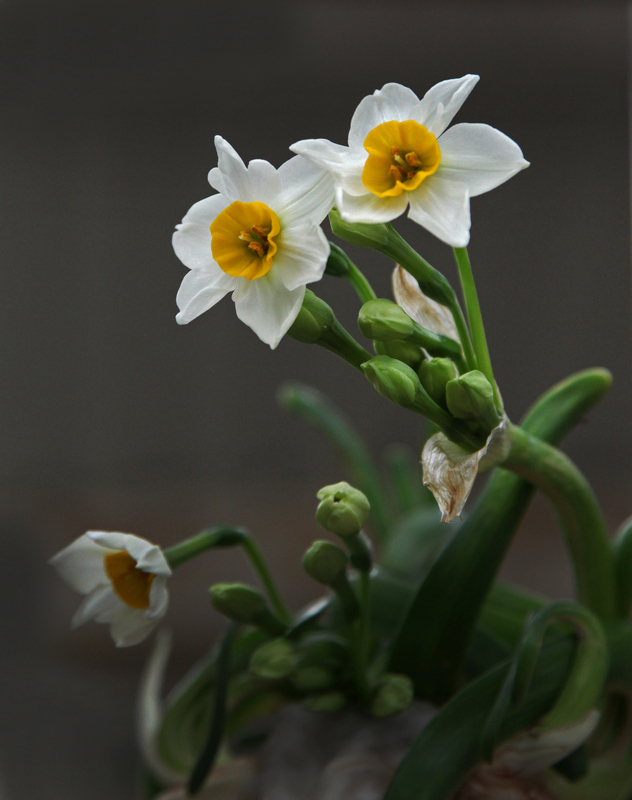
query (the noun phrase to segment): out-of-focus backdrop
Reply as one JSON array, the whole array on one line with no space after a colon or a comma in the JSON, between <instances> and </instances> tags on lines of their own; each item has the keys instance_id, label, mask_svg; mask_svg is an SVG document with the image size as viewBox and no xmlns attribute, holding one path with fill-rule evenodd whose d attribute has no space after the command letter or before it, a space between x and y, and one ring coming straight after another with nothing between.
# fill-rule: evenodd
<instances>
[{"instance_id":1,"label":"out-of-focus backdrop","mask_svg":"<svg viewBox=\"0 0 632 800\"><path fill-rule=\"evenodd\" d=\"M361 377L328 353L285 339L273 353L236 319L230 299L185 328L175 325L175 294L185 271L171 250L170 233L192 203L211 193L205 175L216 162L212 136L221 133L245 157L284 162L291 142L317 136L345 143L350 116L361 98L390 80L410 85L420 96L437 81L475 71L482 79L456 119L491 124L518 141L532 166L499 189L474 200L471 250L493 359L509 413L515 420L548 385L577 369L603 364L616 375L612 393L564 445L594 484L613 529L632 509L629 178L627 12L624 3L544 0L540 2L317 0L278 2L180 0L1 0L0 9L0 216L2 268L0 295L0 793L12 800L131 798L134 767L133 702L136 681L150 645L115 652L104 626L90 625L71 635L68 622L78 602L45 563L52 554L89 528L131 531L167 546L212 522L247 524L259 538L284 591L296 607L319 589L299 572L299 557L318 532L313 519L315 490L342 477L339 465L317 435L276 406L275 387L289 379L311 383L335 398L378 454L393 440L419 446L418 420L386 404ZM182 568L171 583L170 623L177 629L173 677L207 647L221 623L208 606L206 588L212 580L249 578L240 554L223 552ZM571 592L570 572L553 518L537 500L504 567L505 576L558 596ZM455 279L451 252L431 236L403 219L398 226L433 264ZM329 278L317 287L350 328L358 305L349 287ZM391 264L359 250L353 253L377 289L387 294Z\"/></svg>"}]
</instances>

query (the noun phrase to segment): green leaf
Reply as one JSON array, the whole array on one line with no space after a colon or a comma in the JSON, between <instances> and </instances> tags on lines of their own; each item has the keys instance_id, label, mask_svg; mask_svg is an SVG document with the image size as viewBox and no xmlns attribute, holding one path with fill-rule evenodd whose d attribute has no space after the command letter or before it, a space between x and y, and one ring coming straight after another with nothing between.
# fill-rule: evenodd
<instances>
[{"instance_id":1,"label":"green leaf","mask_svg":"<svg viewBox=\"0 0 632 800\"><path fill-rule=\"evenodd\" d=\"M188 781L188 795L194 795L199 791L212 768L224 734L224 725L226 717L226 704L228 683L230 678L230 662L231 648L238 629L237 625L233 623L228 626L222 642L219 654L214 697L214 703L212 719L206 740Z\"/></svg>"},{"instance_id":2,"label":"green leaf","mask_svg":"<svg viewBox=\"0 0 632 800\"><path fill-rule=\"evenodd\" d=\"M384 800L450 800L480 759L480 732L495 701L509 669L509 661L490 670L458 692L438 713L417 738L402 761L386 793ZM511 710L500 732L500 739L504 741L521 730L531 727L549 710L562 689L571 668L575 646L573 637L569 636L544 645L537 663L525 703L519 709Z\"/></svg>"},{"instance_id":3,"label":"green leaf","mask_svg":"<svg viewBox=\"0 0 632 800\"><path fill-rule=\"evenodd\" d=\"M438 558L414 599L393 645L390 670L408 674L414 681L417 696L442 704L454 692L476 622L506 552L534 491L530 483L513 474L502 470L494 470L472 511L456 535ZM550 443L556 443L610 387L610 376L605 370L589 370L571 377L553 388L538 400L521 424L524 429Z\"/></svg>"}]
</instances>

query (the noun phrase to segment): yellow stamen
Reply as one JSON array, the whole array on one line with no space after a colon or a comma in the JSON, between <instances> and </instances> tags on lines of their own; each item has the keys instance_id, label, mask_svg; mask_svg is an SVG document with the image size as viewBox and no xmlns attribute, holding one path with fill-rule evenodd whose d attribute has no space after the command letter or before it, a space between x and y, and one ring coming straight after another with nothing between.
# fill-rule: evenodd
<instances>
[{"instance_id":1,"label":"yellow stamen","mask_svg":"<svg viewBox=\"0 0 632 800\"><path fill-rule=\"evenodd\" d=\"M436 172L441 162L441 153L437 139L426 127L413 120L406 120L402 122L392 120L381 124L372 129L365 139L364 146L369 155L365 163L362 175L362 182L372 193L380 197L392 197L400 195L404 191L413 191L428 177Z\"/></svg>"},{"instance_id":2,"label":"yellow stamen","mask_svg":"<svg viewBox=\"0 0 632 800\"><path fill-rule=\"evenodd\" d=\"M211 245L213 258L223 271L234 277L242 277L252 280L262 277L270 270L278 247L273 238L280 233L281 227L276 213L264 203L235 201L217 216L209 228L212 234Z\"/></svg>"},{"instance_id":3,"label":"yellow stamen","mask_svg":"<svg viewBox=\"0 0 632 800\"><path fill-rule=\"evenodd\" d=\"M129 606L135 609L147 609L150 605L149 593L155 575L138 569L136 560L124 550L108 553L104 558L104 569L118 597Z\"/></svg>"}]
</instances>

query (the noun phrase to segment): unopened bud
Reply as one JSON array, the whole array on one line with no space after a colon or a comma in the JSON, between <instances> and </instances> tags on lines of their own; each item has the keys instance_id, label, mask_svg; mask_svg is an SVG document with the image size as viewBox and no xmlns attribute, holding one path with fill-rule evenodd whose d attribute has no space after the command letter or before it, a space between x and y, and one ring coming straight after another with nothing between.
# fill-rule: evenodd
<instances>
[{"instance_id":1,"label":"unopened bud","mask_svg":"<svg viewBox=\"0 0 632 800\"><path fill-rule=\"evenodd\" d=\"M216 610L232 620L241 624L247 624L256 625L268 631L273 635L278 635L284 632L285 626L270 610L261 594L253 588L239 583L231 584L216 584L209 589L213 606Z\"/></svg>"},{"instance_id":2,"label":"unopened bud","mask_svg":"<svg viewBox=\"0 0 632 800\"><path fill-rule=\"evenodd\" d=\"M342 537L358 535L367 520L370 508L369 500L360 490L356 489L344 481L336 484L324 487L316 494L320 502L316 514L316 519L323 528Z\"/></svg>"},{"instance_id":3,"label":"unopened bud","mask_svg":"<svg viewBox=\"0 0 632 800\"><path fill-rule=\"evenodd\" d=\"M298 691L305 692L309 692L323 690L331 688L336 682L335 674L331 670L324 666L318 665L305 665L298 668L292 676L291 681L293 685Z\"/></svg>"},{"instance_id":4,"label":"unopened bud","mask_svg":"<svg viewBox=\"0 0 632 800\"><path fill-rule=\"evenodd\" d=\"M311 290L307 289L298 315L288 331L289 335L296 340L305 343L315 343L319 341L326 330L331 327L335 319L333 311L329 305L314 294Z\"/></svg>"},{"instance_id":5,"label":"unopened bud","mask_svg":"<svg viewBox=\"0 0 632 800\"><path fill-rule=\"evenodd\" d=\"M502 421L495 405L493 387L480 370L473 370L448 383L446 387L446 399L448 408L454 417L472 420L480 423L487 432L491 431Z\"/></svg>"},{"instance_id":6,"label":"unopened bud","mask_svg":"<svg viewBox=\"0 0 632 800\"><path fill-rule=\"evenodd\" d=\"M294 648L290 642L283 638L275 638L259 647L252 655L249 666L250 671L262 678L272 680L280 679L289 675L296 669L298 659Z\"/></svg>"},{"instance_id":7,"label":"unopened bud","mask_svg":"<svg viewBox=\"0 0 632 800\"><path fill-rule=\"evenodd\" d=\"M359 311L358 324L362 334L368 338L384 342L401 339L405 339L415 331L415 324L402 308L388 299L379 298L366 302Z\"/></svg>"},{"instance_id":8,"label":"unopened bud","mask_svg":"<svg viewBox=\"0 0 632 800\"><path fill-rule=\"evenodd\" d=\"M357 223L351 223L344 220L337 209L333 208L329 214L329 221L333 233L340 238L354 245L364 247L374 247L378 249L388 243L389 239L389 229L387 225L382 223L375 224Z\"/></svg>"},{"instance_id":9,"label":"unopened bud","mask_svg":"<svg viewBox=\"0 0 632 800\"><path fill-rule=\"evenodd\" d=\"M421 348L412 342L407 340L393 340L386 342L375 341L374 345L377 355L385 355L403 362L417 372L425 356Z\"/></svg>"},{"instance_id":10,"label":"unopened bud","mask_svg":"<svg viewBox=\"0 0 632 800\"><path fill-rule=\"evenodd\" d=\"M420 386L419 378L413 369L406 364L402 362L387 356L376 356L362 364L362 369L369 380L380 394L395 403L407 407L412 406Z\"/></svg>"},{"instance_id":11,"label":"unopened bud","mask_svg":"<svg viewBox=\"0 0 632 800\"><path fill-rule=\"evenodd\" d=\"M458 372L453 362L447 358L433 358L422 363L418 371L418 375L422 386L433 400L439 405L446 408L446 386L448 382L458 377Z\"/></svg>"},{"instance_id":12,"label":"unopened bud","mask_svg":"<svg viewBox=\"0 0 632 800\"><path fill-rule=\"evenodd\" d=\"M374 716L381 717L393 715L403 711L412 703L414 696L414 687L411 679L407 676L399 674L387 674L383 677L371 703L370 711Z\"/></svg>"},{"instance_id":13,"label":"unopened bud","mask_svg":"<svg viewBox=\"0 0 632 800\"><path fill-rule=\"evenodd\" d=\"M346 571L348 559L346 554L341 548L329 541L321 540L315 542L304 555L302 561L303 567L309 576L323 585L332 586Z\"/></svg>"},{"instance_id":14,"label":"unopened bud","mask_svg":"<svg viewBox=\"0 0 632 800\"><path fill-rule=\"evenodd\" d=\"M348 699L345 694L339 691L328 692L309 696L303 700L303 705L309 710L334 713L343 710L348 704Z\"/></svg>"}]
</instances>

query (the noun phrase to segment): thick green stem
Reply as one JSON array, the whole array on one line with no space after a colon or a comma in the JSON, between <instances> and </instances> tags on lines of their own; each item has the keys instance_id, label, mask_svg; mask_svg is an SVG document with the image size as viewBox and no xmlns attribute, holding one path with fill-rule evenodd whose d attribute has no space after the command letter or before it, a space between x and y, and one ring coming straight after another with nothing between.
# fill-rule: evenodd
<instances>
[{"instance_id":1,"label":"thick green stem","mask_svg":"<svg viewBox=\"0 0 632 800\"><path fill-rule=\"evenodd\" d=\"M361 346L346 330L337 320L334 320L330 327L325 331L321 337L316 343L321 346L339 356L352 366L361 371L361 365L372 357L370 353Z\"/></svg>"},{"instance_id":2,"label":"thick green stem","mask_svg":"<svg viewBox=\"0 0 632 800\"><path fill-rule=\"evenodd\" d=\"M285 624L289 624L292 618L281 598L261 552L255 541L245 529L226 526L220 526L202 531L197 535L164 550L164 555L171 568L174 569L191 559L210 549L232 547L238 545L242 546L256 573L261 581L276 612Z\"/></svg>"},{"instance_id":3,"label":"thick green stem","mask_svg":"<svg viewBox=\"0 0 632 800\"><path fill-rule=\"evenodd\" d=\"M376 298L377 296L363 273L350 261L348 263L348 269L347 278L354 288L360 299L364 303Z\"/></svg>"},{"instance_id":4,"label":"thick green stem","mask_svg":"<svg viewBox=\"0 0 632 800\"><path fill-rule=\"evenodd\" d=\"M481 311L468 253L466 248L454 248L455 255L465 303L468 321L474 349L479 370L486 376L493 388L496 405L502 410L502 404L499 392L493 373L484 327Z\"/></svg>"},{"instance_id":5,"label":"thick green stem","mask_svg":"<svg viewBox=\"0 0 632 800\"><path fill-rule=\"evenodd\" d=\"M615 538L615 565L617 578L618 610L620 616L625 619L629 617L632 606L632 516L622 524Z\"/></svg>"},{"instance_id":6,"label":"thick green stem","mask_svg":"<svg viewBox=\"0 0 632 800\"><path fill-rule=\"evenodd\" d=\"M370 641L370 576L368 571L361 571L359 575L358 598L360 613L355 625L352 647L352 656L354 673L359 692L363 699L367 699L370 692L367 672Z\"/></svg>"},{"instance_id":7,"label":"thick green stem","mask_svg":"<svg viewBox=\"0 0 632 800\"><path fill-rule=\"evenodd\" d=\"M393 259L411 274L418 282L423 293L437 302L449 308L453 316L467 365L470 370L478 368L476 356L462 311L455 293L453 289L445 277L433 267L419 254L389 225L388 238L385 243L376 243L374 247Z\"/></svg>"},{"instance_id":8,"label":"thick green stem","mask_svg":"<svg viewBox=\"0 0 632 800\"><path fill-rule=\"evenodd\" d=\"M521 476L543 490L556 510L565 533L574 569L579 600L603 619L613 618L616 614L616 601L614 560L605 525L599 506L587 481L570 460L558 450L515 426L510 426L511 446L510 453L503 466Z\"/></svg>"}]
</instances>

